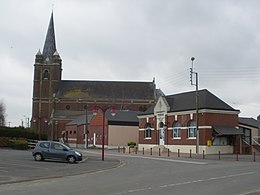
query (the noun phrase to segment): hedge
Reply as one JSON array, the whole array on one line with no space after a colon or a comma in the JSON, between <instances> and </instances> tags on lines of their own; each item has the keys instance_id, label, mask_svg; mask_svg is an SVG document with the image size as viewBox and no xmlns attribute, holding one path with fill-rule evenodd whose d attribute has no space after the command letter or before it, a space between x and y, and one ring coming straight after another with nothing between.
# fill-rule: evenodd
<instances>
[{"instance_id":1,"label":"hedge","mask_svg":"<svg viewBox=\"0 0 260 195\"><path fill-rule=\"evenodd\" d=\"M9 137L18 138L33 139L37 139L39 138L39 134L31 129L30 128L16 127L11 128L9 127L2 127L1 125L0 130L0 137ZM47 139L47 135L45 134L41 134L41 138L43 139Z\"/></svg>"},{"instance_id":2,"label":"hedge","mask_svg":"<svg viewBox=\"0 0 260 195\"><path fill-rule=\"evenodd\" d=\"M28 148L28 142L25 140L17 140L11 139L10 141L9 139L9 143L8 146L14 149L21 150L27 150Z\"/></svg>"}]
</instances>

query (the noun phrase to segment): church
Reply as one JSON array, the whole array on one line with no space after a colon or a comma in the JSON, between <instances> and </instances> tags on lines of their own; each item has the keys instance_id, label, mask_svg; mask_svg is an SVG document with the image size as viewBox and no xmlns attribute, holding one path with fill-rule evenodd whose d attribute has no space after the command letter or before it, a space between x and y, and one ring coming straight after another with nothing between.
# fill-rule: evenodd
<instances>
[{"instance_id":1,"label":"church","mask_svg":"<svg viewBox=\"0 0 260 195\"><path fill-rule=\"evenodd\" d=\"M56 140L61 138L62 132L65 128L65 124L95 107L106 108L111 108L117 110L146 111L149 107L153 106L158 96L161 92L156 89L155 80L147 82L131 81L115 81L75 80L62 80L62 59L56 47L53 13L52 11L43 49L41 53L40 49L35 56L32 105L32 116L31 127L40 133L44 133L48 135L48 139Z\"/></svg>"}]
</instances>

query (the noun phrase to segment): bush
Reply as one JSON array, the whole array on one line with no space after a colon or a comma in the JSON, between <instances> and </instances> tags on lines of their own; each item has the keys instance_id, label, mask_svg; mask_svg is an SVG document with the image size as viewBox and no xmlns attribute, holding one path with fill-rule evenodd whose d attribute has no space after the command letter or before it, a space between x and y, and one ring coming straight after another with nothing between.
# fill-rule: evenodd
<instances>
[{"instance_id":1,"label":"bush","mask_svg":"<svg viewBox=\"0 0 260 195\"><path fill-rule=\"evenodd\" d=\"M32 130L33 129L28 128L18 127L11 128L7 127L0 127L0 137L12 137L17 138L34 139L38 139L39 136L37 132ZM41 138L43 139L47 139L47 135L45 134L41 134Z\"/></svg>"},{"instance_id":2,"label":"bush","mask_svg":"<svg viewBox=\"0 0 260 195\"><path fill-rule=\"evenodd\" d=\"M9 147L10 147L14 149L23 150L27 150L28 148L28 142L25 140L17 140L11 139L13 140L9 140L9 145L8 143Z\"/></svg>"},{"instance_id":3,"label":"bush","mask_svg":"<svg viewBox=\"0 0 260 195\"><path fill-rule=\"evenodd\" d=\"M128 141L128 146L131 148L133 148L137 145L136 142L130 141L129 143Z\"/></svg>"}]
</instances>

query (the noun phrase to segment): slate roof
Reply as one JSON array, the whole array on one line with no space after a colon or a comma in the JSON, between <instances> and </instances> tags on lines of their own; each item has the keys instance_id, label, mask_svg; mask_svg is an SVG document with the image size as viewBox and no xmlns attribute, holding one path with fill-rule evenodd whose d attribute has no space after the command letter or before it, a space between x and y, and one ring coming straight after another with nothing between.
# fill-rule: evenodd
<instances>
[{"instance_id":1,"label":"slate roof","mask_svg":"<svg viewBox=\"0 0 260 195\"><path fill-rule=\"evenodd\" d=\"M55 34L54 29L53 12L52 12L48 28L46 37L44 46L42 56L43 54L44 60L44 62L48 64L52 63L52 57L53 55L56 51Z\"/></svg>"},{"instance_id":2,"label":"slate roof","mask_svg":"<svg viewBox=\"0 0 260 195\"><path fill-rule=\"evenodd\" d=\"M220 135L243 135L243 131L240 129L238 129L232 126L213 126L213 129Z\"/></svg>"},{"instance_id":3,"label":"slate roof","mask_svg":"<svg viewBox=\"0 0 260 195\"><path fill-rule=\"evenodd\" d=\"M59 85L59 90L57 94L57 98L68 99L94 99L99 100L97 99L107 100L116 99L139 100L154 100L155 90L155 84L152 82L144 82L110 81L86 81L66 80L62 80Z\"/></svg>"},{"instance_id":4,"label":"slate roof","mask_svg":"<svg viewBox=\"0 0 260 195\"><path fill-rule=\"evenodd\" d=\"M166 100L169 104L170 108L169 112L179 112L183 111L196 110L196 91L192 91L190 92L186 92L178 94L170 95L165 96ZM233 108L216 96L210 92L206 89L204 89L198 91L199 99L199 109L209 109L216 110L235 111L240 111ZM146 112L140 115L142 115L153 114L154 110L154 106L148 108Z\"/></svg>"},{"instance_id":5,"label":"slate roof","mask_svg":"<svg viewBox=\"0 0 260 195\"><path fill-rule=\"evenodd\" d=\"M188 92L172 95L166 96L166 99L170 107L170 111L173 112L181 111L194 110L196 109L196 91L190 91L192 92ZM199 99L199 109L208 109L219 110L234 111L238 111L240 110L236 110L223 101L219 98L210 92L206 89L204 89L198 91Z\"/></svg>"},{"instance_id":6,"label":"slate roof","mask_svg":"<svg viewBox=\"0 0 260 195\"><path fill-rule=\"evenodd\" d=\"M139 122L138 118L137 117L138 115L142 113L142 112L137 111L121 110L116 110L116 114L117 115L113 116L108 112L106 112L106 118L107 118L109 122L110 121L127 122Z\"/></svg>"},{"instance_id":7,"label":"slate roof","mask_svg":"<svg viewBox=\"0 0 260 195\"><path fill-rule=\"evenodd\" d=\"M106 113L106 118L109 122L109 124L136 124L138 127L138 121L137 115L141 113L137 111L120 110L116 110L116 114L117 115L113 116L110 114L110 110L109 109ZM86 124L86 115L82 114L83 115L78 116L70 122L65 125L79 125ZM90 113L88 115L88 124L94 116L92 115L94 114ZM75 115L74 116L75 118ZM112 122L114 123L111 123Z\"/></svg>"},{"instance_id":8,"label":"slate roof","mask_svg":"<svg viewBox=\"0 0 260 195\"><path fill-rule=\"evenodd\" d=\"M79 125L86 124L86 115L83 115L79 116L70 122L65 125ZM93 117L93 114L91 113L92 114L88 114L88 125Z\"/></svg>"},{"instance_id":9,"label":"slate roof","mask_svg":"<svg viewBox=\"0 0 260 195\"><path fill-rule=\"evenodd\" d=\"M253 118L241 117L239 117L239 124L241 124L252 127L257 128L259 128L260 126L260 122Z\"/></svg>"}]
</instances>

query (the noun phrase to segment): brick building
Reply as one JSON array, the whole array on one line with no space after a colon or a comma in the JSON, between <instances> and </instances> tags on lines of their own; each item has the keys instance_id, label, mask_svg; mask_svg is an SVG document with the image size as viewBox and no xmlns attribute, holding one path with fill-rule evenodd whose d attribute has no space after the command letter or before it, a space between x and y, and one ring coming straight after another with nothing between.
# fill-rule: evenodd
<instances>
[{"instance_id":1,"label":"brick building","mask_svg":"<svg viewBox=\"0 0 260 195\"><path fill-rule=\"evenodd\" d=\"M104 125L104 146L107 148L114 148L127 146L128 142L132 141L138 143L138 138L139 134L138 127L138 120L137 115L141 113L137 111L122 110L118 110L115 112L115 116L112 116L109 111L105 114ZM87 146L91 147L93 146L97 147L101 147L102 143L103 118L103 113L97 113L97 115L93 115L93 114L89 112L87 120L85 115L81 115L65 125L65 131L63 131L64 142L68 144L73 147L77 147L82 148ZM87 126L88 134L85 138L85 132ZM85 125L88 124L88 126Z\"/></svg>"},{"instance_id":2,"label":"brick building","mask_svg":"<svg viewBox=\"0 0 260 195\"><path fill-rule=\"evenodd\" d=\"M196 91L166 96L161 96L156 103L155 106L145 112L145 114L138 116L139 120L139 148L143 148L148 149L157 146L162 146L169 149L173 152L177 152L179 150L184 153L189 153L190 149L194 154L196 151L196 137L197 133L196 124ZM242 153L242 144L241 146L243 132L238 127L238 118L239 110L234 109L207 90L198 90L199 102L198 122L199 136L199 152L201 155L203 151L207 154L214 154L219 152L224 153Z\"/></svg>"},{"instance_id":3,"label":"brick building","mask_svg":"<svg viewBox=\"0 0 260 195\"><path fill-rule=\"evenodd\" d=\"M90 108L94 106L98 106L102 107L107 106L112 106L116 109L124 109L136 111L143 111L154 104L157 94L154 80L150 82L126 81L91 81L87 80L83 81L75 80L62 80L62 60L56 48L53 16L52 12L50 20L44 45L42 52L39 50L35 57L33 87L32 110L32 117L31 124L32 128L42 133L42 132L47 133L49 139L60 139L66 123L74 119L78 115L82 114L86 108Z\"/></svg>"}]
</instances>

